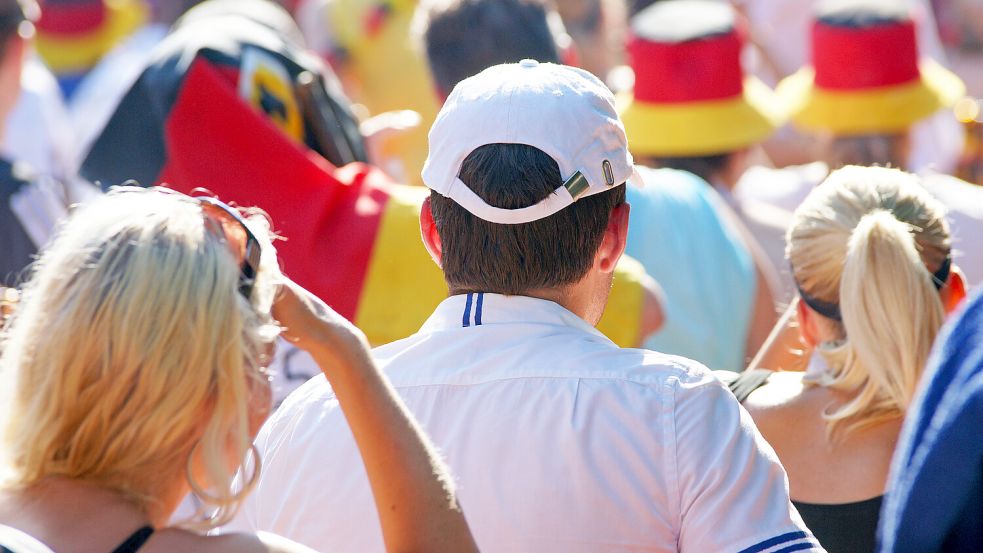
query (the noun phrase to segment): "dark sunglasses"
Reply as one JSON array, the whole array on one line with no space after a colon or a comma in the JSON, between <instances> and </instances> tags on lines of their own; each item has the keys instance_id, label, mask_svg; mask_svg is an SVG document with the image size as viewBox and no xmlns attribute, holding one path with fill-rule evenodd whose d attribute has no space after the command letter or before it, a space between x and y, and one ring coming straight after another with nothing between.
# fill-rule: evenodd
<instances>
[{"instance_id":1,"label":"dark sunglasses","mask_svg":"<svg viewBox=\"0 0 983 553\"><path fill-rule=\"evenodd\" d=\"M207 217L221 225L221 229L240 265L239 292L247 299L251 298L256 276L259 270L261 255L261 248L259 242L250 230L238 210L216 199L209 197L199 196L192 198L200 204L202 210Z\"/></svg>"}]
</instances>

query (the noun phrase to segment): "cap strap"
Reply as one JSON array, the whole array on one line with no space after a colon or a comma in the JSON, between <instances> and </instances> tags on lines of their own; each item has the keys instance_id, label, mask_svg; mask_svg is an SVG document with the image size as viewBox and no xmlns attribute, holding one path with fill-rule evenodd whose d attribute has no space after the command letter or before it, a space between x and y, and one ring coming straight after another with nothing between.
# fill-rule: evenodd
<instances>
[{"instance_id":1,"label":"cap strap","mask_svg":"<svg viewBox=\"0 0 983 553\"><path fill-rule=\"evenodd\" d=\"M490 222L500 224L520 224L527 223L541 219L557 212L573 203L575 199L565 184L560 186L538 203L524 208L510 209L500 208L489 205L458 178L456 178L446 196L477 217Z\"/></svg>"},{"instance_id":2,"label":"cap strap","mask_svg":"<svg viewBox=\"0 0 983 553\"><path fill-rule=\"evenodd\" d=\"M570 194L575 201L590 188L589 182L583 174L579 171L577 171L565 182L563 186Z\"/></svg>"}]
</instances>

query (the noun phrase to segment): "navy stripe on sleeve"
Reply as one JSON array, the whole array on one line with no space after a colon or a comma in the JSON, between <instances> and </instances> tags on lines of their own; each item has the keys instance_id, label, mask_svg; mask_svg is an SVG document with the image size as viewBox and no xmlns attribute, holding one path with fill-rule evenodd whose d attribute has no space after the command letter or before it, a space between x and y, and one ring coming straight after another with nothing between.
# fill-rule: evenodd
<instances>
[{"instance_id":1,"label":"navy stripe on sleeve","mask_svg":"<svg viewBox=\"0 0 983 553\"><path fill-rule=\"evenodd\" d=\"M814 544L808 541L795 544L775 551L772 553L791 553L799 551L816 549Z\"/></svg>"},{"instance_id":2,"label":"navy stripe on sleeve","mask_svg":"<svg viewBox=\"0 0 983 553\"><path fill-rule=\"evenodd\" d=\"M472 305L473 293L468 293L467 296L465 309L463 315L462 323L464 327L468 327L471 325L470 320L470 314Z\"/></svg>"},{"instance_id":3,"label":"navy stripe on sleeve","mask_svg":"<svg viewBox=\"0 0 983 553\"><path fill-rule=\"evenodd\" d=\"M740 551L739 553L758 553L773 547L795 541L810 537L807 533L802 531L796 531L777 536L758 543ZM803 544L795 544L796 549L785 549L780 551L795 551L800 549L796 546ZM811 544L804 544L811 547Z\"/></svg>"},{"instance_id":4,"label":"navy stripe on sleeve","mask_svg":"<svg viewBox=\"0 0 983 553\"><path fill-rule=\"evenodd\" d=\"M482 318L481 320L482 315L483 299L483 291L482 293L478 293L475 314L475 325L479 327L482 323Z\"/></svg>"}]
</instances>

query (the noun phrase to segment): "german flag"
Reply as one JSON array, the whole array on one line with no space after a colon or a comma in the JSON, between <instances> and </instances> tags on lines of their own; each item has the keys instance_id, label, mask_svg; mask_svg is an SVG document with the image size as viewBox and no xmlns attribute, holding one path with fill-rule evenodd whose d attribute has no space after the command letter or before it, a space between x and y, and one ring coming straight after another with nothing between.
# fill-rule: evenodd
<instances>
[{"instance_id":1,"label":"german flag","mask_svg":"<svg viewBox=\"0 0 983 553\"><path fill-rule=\"evenodd\" d=\"M83 165L83 175L105 187L134 179L145 185L163 183L185 193L201 187L242 206L261 206L270 216L277 231L287 239L277 244L284 271L363 329L373 344L385 343L413 334L448 292L442 276L423 247L419 234L419 213L426 189L396 184L379 170L362 162L361 143L350 136L355 121L340 102L321 104L322 112L334 115L333 122L320 116L320 124L331 131L328 138L313 131L303 88L303 79L314 75L319 98L339 98L324 70L264 26L237 18L230 26L207 20L207 34L197 25L180 28L160 46L159 54L126 96ZM613 339L627 345L638 340L642 290L635 273L626 273L615 291L606 330ZM301 111L299 132L292 122L294 109ZM326 152L325 141L330 141L335 151ZM276 80L283 77L293 80L292 84Z\"/></svg>"}]
</instances>

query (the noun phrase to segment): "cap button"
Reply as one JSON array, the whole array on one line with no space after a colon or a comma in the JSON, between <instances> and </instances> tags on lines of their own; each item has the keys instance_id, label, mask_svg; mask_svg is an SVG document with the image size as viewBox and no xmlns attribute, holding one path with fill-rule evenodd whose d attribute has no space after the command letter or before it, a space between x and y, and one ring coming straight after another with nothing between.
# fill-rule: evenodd
<instances>
[{"instance_id":1,"label":"cap button","mask_svg":"<svg viewBox=\"0 0 983 553\"><path fill-rule=\"evenodd\" d=\"M524 59L519 62L520 66L524 68L533 68L538 66L539 62L533 59Z\"/></svg>"}]
</instances>

